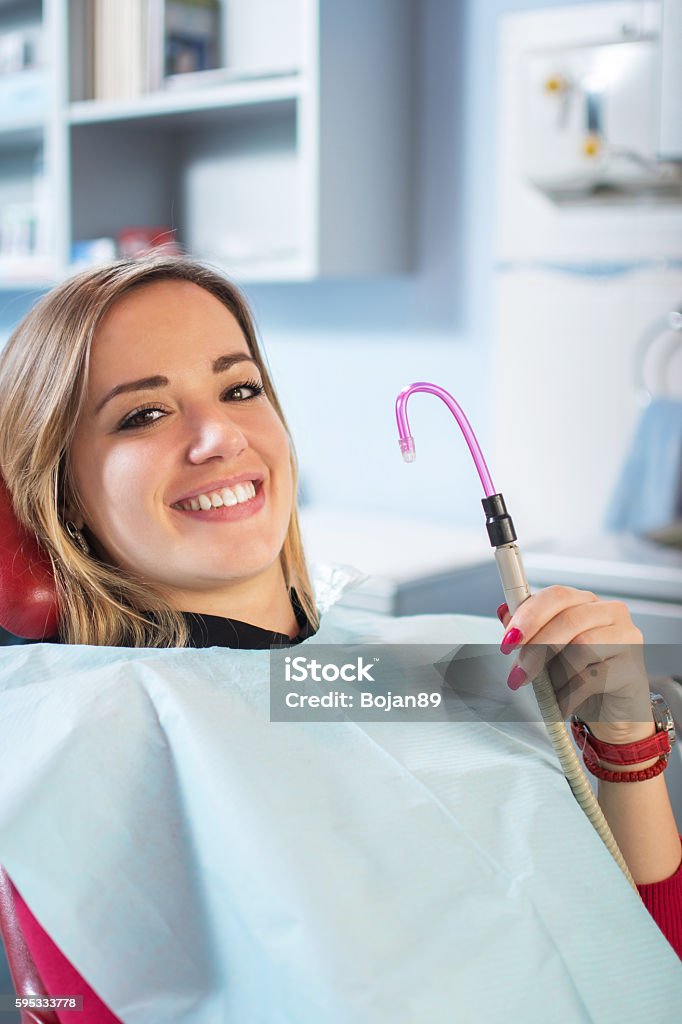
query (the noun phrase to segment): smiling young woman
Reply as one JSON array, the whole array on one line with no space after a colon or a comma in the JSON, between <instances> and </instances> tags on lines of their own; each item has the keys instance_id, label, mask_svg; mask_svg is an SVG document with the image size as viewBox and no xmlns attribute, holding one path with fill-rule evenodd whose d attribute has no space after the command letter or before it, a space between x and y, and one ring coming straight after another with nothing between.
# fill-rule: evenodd
<instances>
[{"instance_id":1,"label":"smiling young woman","mask_svg":"<svg viewBox=\"0 0 682 1024\"><path fill-rule=\"evenodd\" d=\"M75 276L45 296L16 329L0 358L0 466L17 517L50 556L59 594L59 639L67 644L121 647L238 647L261 652L272 645L301 643L320 625L300 536L296 508L297 466L293 443L255 336L250 313L238 292L219 275L188 258L156 256L107 266ZM444 793L458 787L450 772L451 745L426 758L425 784L413 766L415 738L407 734L404 762L392 751L365 772L365 752L381 750L379 742L326 749L314 730L298 729L289 749L260 717L265 705L239 705L239 672L230 700L210 686L161 723L151 693L144 696L149 730L122 736L124 758L151 767L154 810L165 763L156 750L175 750L174 722L197 723L190 761L201 765L200 784L179 789L183 822L187 800L196 800L212 825L193 834L184 891L174 882L154 895L137 940L158 922L163 936L172 932L170 909L190 907L196 864L207 863L197 904L202 922L211 899L222 912L231 893L238 931L224 930L235 962L227 989L255 945L247 929L261 920L261 900L274 907L276 928L262 964L242 972L255 990L277 992L270 964L281 962L283 932L288 966L306 958L291 952L290 937L297 932L307 955L319 947L324 974L341 944L359 958L340 963L364 1001L368 965L353 943L336 935L365 936L372 905L381 908L378 955L393 993L397 948L413 951L413 935L392 946L394 930L382 920L401 922L409 905L420 934L437 936L433 951L450 946L442 934L470 934L471 904L464 900L458 921L454 873L434 876L433 903L424 902L424 876L397 873L384 893L377 864L392 864L393 851L411 868L402 840L416 836L412 850L421 854L425 807L436 774L448 784L433 792L433 855L456 853L463 844L457 816L442 815ZM17 976L35 992L27 948L49 993L83 993L88 1024L117 1024L117 1018L68 958L33 914L31 877L71 883L89 947L98 919L87 904L100 896L87 870L76 871L79 838L108 835L90 824L97 803L86 786L80 816L69 809L76 833L61 825L55 842L64 842L67 854L53 873L45 862L24 873L24 899L20 857L8 862L21 888L0 867L0 929L16 954ZM674 949L682 955L682 849L663 774L626 785L606 779L598 797L647 906ZM610 649L637 648L643 641L624 605L570 588L553 587L532 596L511 615L504 605L498 612L506 630L501 653L519 656L508 684L529 685L534 650L589 644L587 664L607 662ZM156 879L159 864L184 856L184 838L173 830L176 804L158 818L158 837L138 811L145 771L118 771L122 758L112 757L100 775L108 814L110 784L121 784L108 834L115 879L134 879L141 860L138 828ZM12 795L7 835L15 833L21 857L29 852L27 819L64 800L56 782L46 780L48 759L39 762L35 794L23 780ZM632 725L604 712L594 736L609 746L649 740L656 728L653 719ZM303 908L315 907L309 934L297 914L262 896L268 866L282 854L282 871L269 872ZM201 863L196 852L220 813L230 841ZM335 848L346 874L332 893L318 867ZM565 684L563 701L573 701L584 671L569 660L559 682ZM504 869L500 920L520 906ZM642 695L649 716L649 684L643 669L623 679ZM71 768L69 742L60 736L51 765ZM422 984L407 986L427 994L420 1020L433 1018L429 971ZM233 874L224 847L244 850L246 871ZM88 715L85 771L97 779ZM292 779L311 783L303 815ZM437 979L447 995L452 981L451 957ZM599 944L623 947L623 935L607 929ZM121 901L125 915L137 909L125 894L145 891L131 883ZM165 651L160 659L185 664L185 652ZM108 982L121 970L116 957L107 957ZM99 658L109 672L109 651L89 652L85 658ZM60 1011L59 1021L68 1024L83 1011ZM510 820L504 807L490 805L490 816ZM439 1006L450 1020L453 1003L448 994ZM19 716L8 715L4 748ZM21 747L44 752L30 733ZM485 855L480 878L495 882ZM41 690L35 700L42 715L48 695ZM538 941L546 944L546 922L540 917ZM335 754L343 748L358 752L358 761ZM253 808L245 797L253 783L258 791ZM83 735L82 721L70 731L75 743ZM207 631L198 639L193 632L196 618ZM51 857L50 843L39 843L40 856ZM444 820L455 822L450 838L442 830ZM117 892L101 900L108 914ZM424 928L425 906L437 922ZM256 732L236 735L243 720ZM387 765L399 772L385 783ZM45 666L38 651L38 679Z\"/></svg>"},{"instance_id":2,"label":"smiling young woman","mask_svg":"<svg viewBox=\"0 0 682 1024\"><path fill-rule=\"evenodd\" d=\"M80 273L44 297L14 332L0 358L0 464L19 521L35 535L53 563L60 607L60 638L67 643L120 646L185 646L188 642L187 612L234 617L292 636L299 628L290 597L294 591L313 629L319 622L301 541L295 501L298 474L294 446L257 341L253 320L242 296L217 273L186 257L151 256Z\"/></svg>"}]
</instances>

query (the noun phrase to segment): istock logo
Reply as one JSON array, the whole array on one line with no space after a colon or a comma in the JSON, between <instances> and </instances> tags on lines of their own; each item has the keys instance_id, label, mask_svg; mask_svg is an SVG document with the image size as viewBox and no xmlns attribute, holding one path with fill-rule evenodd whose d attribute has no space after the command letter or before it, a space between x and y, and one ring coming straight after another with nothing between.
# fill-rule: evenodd
<instances>
[{"instance_id":1,"label":"istock logo","mask_svg":"<svg viewBox=\"0 0 682 1024\"><path fill-rule=\"evenodd\" d=\"M347 682L375 681L371 674L374 664L365 664L362 657L357 658L356 663L346 663L340 666L333 664L324 664L316 660L309 660L302 656L292 658L285 657L285 681L290 682L301 682L311 679L315 681L335 682L340 678ZM374 662L378 661L375 657Z\"/></svg>"}]
</instances>

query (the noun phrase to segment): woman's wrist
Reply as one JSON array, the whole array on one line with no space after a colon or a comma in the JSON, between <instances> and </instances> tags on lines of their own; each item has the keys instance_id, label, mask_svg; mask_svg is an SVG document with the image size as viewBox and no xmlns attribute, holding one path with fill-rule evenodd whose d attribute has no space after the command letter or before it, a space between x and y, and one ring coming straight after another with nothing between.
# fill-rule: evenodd
<instances>
[{"instance_id":1,"label":"woman's wrist","mask_svg":"<svg viewBox=\"0 0 682 1024\"><path fill-rule=\"evenodd\" d=\"M626 730L620 729L616 730L600 723L589 725L590 730L597 740L618 745L625 745L649 738L656 734L656 726L653 720L649 723L634 723L628 726ZM631 772L644 770L657 764L660 754L652 758L632 764L628 764L626 768L621 764L616 764L603 759L597 759L599 767L612 771L621 772L626 771Z\"/></svg>"}]
</instances>

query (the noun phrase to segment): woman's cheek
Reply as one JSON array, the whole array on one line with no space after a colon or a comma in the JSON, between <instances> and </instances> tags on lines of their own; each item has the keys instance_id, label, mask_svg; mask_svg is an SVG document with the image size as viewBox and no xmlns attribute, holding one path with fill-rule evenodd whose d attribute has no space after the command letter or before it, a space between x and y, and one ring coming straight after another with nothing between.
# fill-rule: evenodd
<instances>
[{"instance_id":1,"label":"woman's cheek","mask_svg":"<svg viewBox=\"0 0 682 1024\"><path fill-rule=\"evenodd\" d=\"M162 462L157 451L146 451L141 446L134 452L127 450L109 452L102 464L99 487L93 497L100 510L100 517L114 536L120 532L126 533L132 528L134 532L137 523L141 526L149 516L151 508L151 500L155 492L162 489Z\"/></svg>"},{"instance_id":2,"label":"woman's cheek","mask_svg":"<svg viewBox=\"0 0 682 1024\"><path fill-rule=\"evenodd\" d=\"M110 451L104 461L102 467L102 482L104 494L111 500L127 504L140 499L145 489L152 486L159 465L152 452L145 450L143 446L134 451L130 448Z\"/></svg>"}]
</instances>

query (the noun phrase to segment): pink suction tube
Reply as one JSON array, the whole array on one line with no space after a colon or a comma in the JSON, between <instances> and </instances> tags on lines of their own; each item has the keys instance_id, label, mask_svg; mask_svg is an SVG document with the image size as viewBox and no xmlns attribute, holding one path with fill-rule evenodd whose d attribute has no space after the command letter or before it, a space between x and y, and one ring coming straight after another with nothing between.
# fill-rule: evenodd
<instances>
[{"instance_id":1,"label":"pink suction tube","mask_svg":"<svg viewBox=\"0 0 682 1024\"><path fill-rule=\"evenodd\" d=\"M414 462L416 457L414 440L411 434L407 412L407 401L414 392L425 392L439 397L448 407L459 424L475 463L486 497L490 497L496 493L487 465L473 430L464 412L450 393L444 389L432 383L419 381L411 384L402 389L396 399L395 409L399 438L399 446L405 462Z\"/></svg>"}]
</instances>

